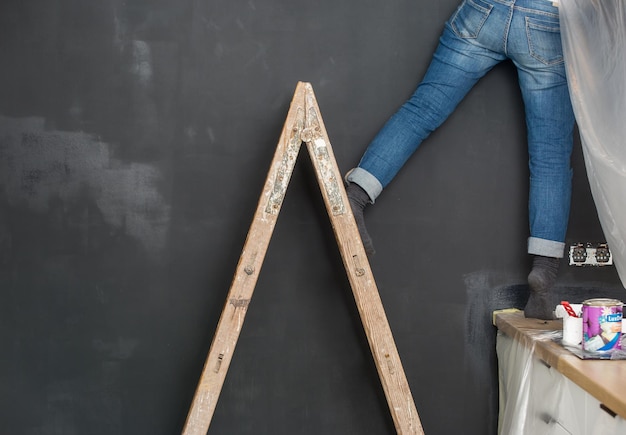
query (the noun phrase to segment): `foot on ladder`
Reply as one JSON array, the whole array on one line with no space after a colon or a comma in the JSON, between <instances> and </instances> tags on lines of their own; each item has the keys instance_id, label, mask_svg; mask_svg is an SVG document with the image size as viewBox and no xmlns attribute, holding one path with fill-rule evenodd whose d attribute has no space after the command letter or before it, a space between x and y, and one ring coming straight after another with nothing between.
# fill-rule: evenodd
<instances>
[{"instance_id":1,"label":"foot on ladder","mask_svg":"<svg viewBox=\"0 0 626 435\"><path fill-rule=\"evenodd\" d=\"M347 186L346 191L361 239L367 255L371 256L375 254L374 245L365 225L364 214L364 209L367 204L370 203L370 196L360 186L354 183L351 183Z\"/></svg>"}]
</instances>

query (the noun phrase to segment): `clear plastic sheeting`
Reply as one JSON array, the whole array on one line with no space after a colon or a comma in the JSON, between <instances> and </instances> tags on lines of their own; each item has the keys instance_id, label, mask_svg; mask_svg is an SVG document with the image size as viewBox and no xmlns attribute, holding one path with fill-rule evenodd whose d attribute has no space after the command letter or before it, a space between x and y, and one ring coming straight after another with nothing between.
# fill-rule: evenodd
<instances>
[{"instance_id":1,"label":"clear plastic sheeting","mask_svg":"<svg viewBox=\"0 0 626 435\"><path fill-rule=\"evenodd\" d=\"M559 433L556 426L559 416L558 410L561 399L568 394L564 390L566 386L564 379L555 379L551 382L545 382L546 375L549 371L548 367L543 365L533 357L534 349L534 342L530 348L499 331L496 344L499 372L499 397L500 407L498 427L498 433L502 435L517 435ZM550 341L552 331L547 331L545 339Z\"/></svg>"},{"instance_id":2,"label":"clear plastic sheeting","mask_svg":"<svg viewBox=\"0 0 626 435\"><path fill-rule=\"evenodd\" d=\"M597 400L554 368L549 366L534 355L536 343L543 340L553 340L559 331L535 331L531 347L518 340L498 330L496 346L498 360L499 380L499 411L498 435L586 435L590 434L621 435L626 434L626 421L620 417L611 415L603 410Z\"/></svg>"},{"instance_id":3,"label":"clear plastic sheeting","mask_svg":"<svg viewBox=\"0 0 626 435\"><path fill-rule=\"evenodd\" d=\"M626 287L626 0L559 0L562 39L571 97L583 147L584 158L591 189L601 225L622 283Z\"/></svg>"}]
</instances>

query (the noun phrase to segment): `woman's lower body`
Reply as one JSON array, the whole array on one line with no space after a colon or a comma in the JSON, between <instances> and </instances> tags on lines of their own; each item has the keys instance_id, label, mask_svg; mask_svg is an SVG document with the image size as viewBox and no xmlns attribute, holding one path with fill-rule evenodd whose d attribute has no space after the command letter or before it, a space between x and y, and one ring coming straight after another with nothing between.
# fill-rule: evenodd
<instances>
[{"instance_id":1,"label":"woman's lower body","mask_svg":"<svg viewBox=\"0 0 626 435\"><path fill-rule=\"evenodd\" d=\"M530 176L529 209L530 236L528 240L528 253L545 260L535 264L537 271L547 269L549 273L530 274L531 300L545 294L554 283L559 260L564 255L565 237L569 216L572 174L570 164L573 140L574 116L569 96L561 47L558 11L548 0L464 0L447 23L426 75L414 93L389 120L369 145L358 166L346 175L353 209L361 207L354 214L370 254L374 250L362 217L362 210L366 203L373 203L424 140L444 122L477 81L497 64L508 59L516 66L526 114ZM527 306L527 316L546 318L551 317L550 307L542 307L537 310Z\"/></svg>"}]
</instances>

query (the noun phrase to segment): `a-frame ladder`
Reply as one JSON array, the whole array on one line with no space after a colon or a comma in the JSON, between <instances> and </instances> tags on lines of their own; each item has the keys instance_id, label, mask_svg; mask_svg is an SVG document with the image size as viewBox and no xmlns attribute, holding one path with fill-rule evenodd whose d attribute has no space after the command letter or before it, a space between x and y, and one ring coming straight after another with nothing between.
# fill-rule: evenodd
<instances>
[{"instance_id":1,"label":"a-frame ladder","mask_svg":"<svg viewBox=\"0 0 626 435\"><path fill-rule=\"evenodd\" d=\"M183 435L205 435L209 427L261 268L302 142L306 143L315 171L367 338L397 432L401 434L424 434L423 430L368 260L345 191L340 174L312 87L309 83L298 82L271 166L250 228L236 270L183 430Z\"/></svg>"}]
</instances>

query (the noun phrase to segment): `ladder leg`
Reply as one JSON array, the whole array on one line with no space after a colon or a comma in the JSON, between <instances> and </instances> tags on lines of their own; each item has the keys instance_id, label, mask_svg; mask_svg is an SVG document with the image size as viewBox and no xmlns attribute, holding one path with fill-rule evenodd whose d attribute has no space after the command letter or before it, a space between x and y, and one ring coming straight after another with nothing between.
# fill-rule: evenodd
<instances>
[{"instance_id":1,"label":"ladder leg","mask_svg":"<svg viewBox=\"0 0 626 435\"><path fill-rule=\"evenodd\" d=\"M300 136L304 121L304 86L300 83L296 89L262 193L238 263L234 277L193 399L182 433L186 435L205 435L208 430L243 323L276 222L302 142Z\"/></svg>"},{"instance_id":2,"label":"ladder leg","mask_svg":"<svg viewBox=\"0 0 626 435\"><path fill-rule=\"evenodd\" d=\"M399 434L424 434L423 430L382 303L347 197L340 173L319 110L311 85L306 84L306 124L302 135L315 168L322 195L326 206L363 325L396 429Z\"/></svg>"}]
</instances>

